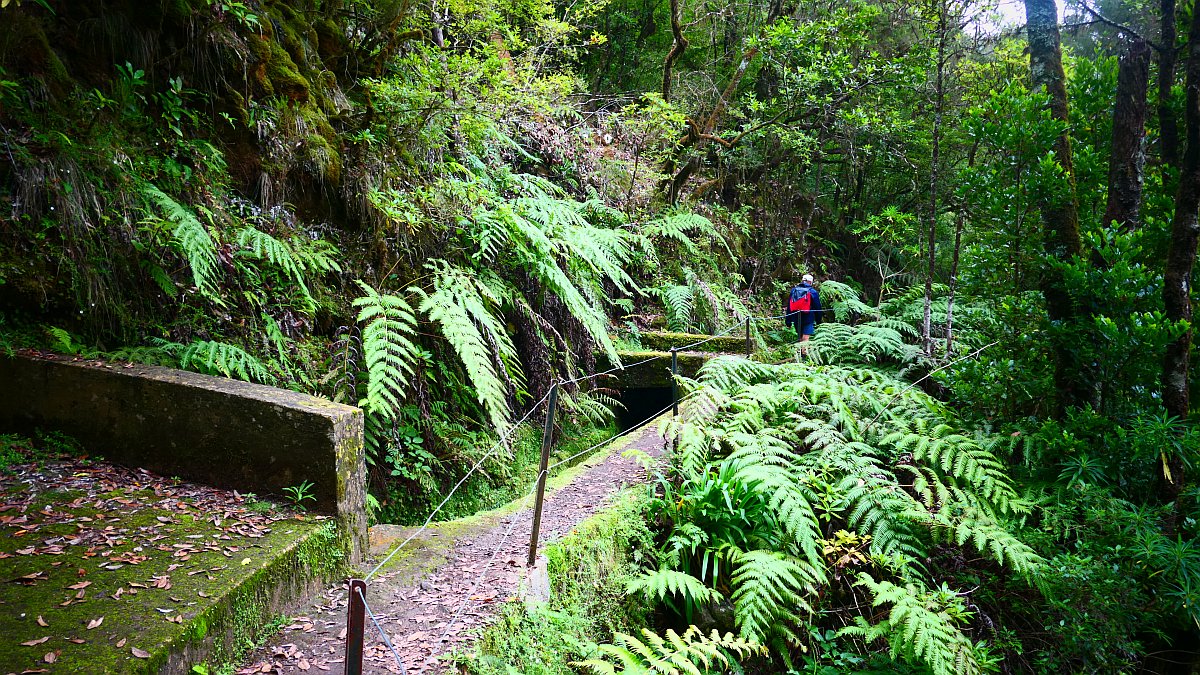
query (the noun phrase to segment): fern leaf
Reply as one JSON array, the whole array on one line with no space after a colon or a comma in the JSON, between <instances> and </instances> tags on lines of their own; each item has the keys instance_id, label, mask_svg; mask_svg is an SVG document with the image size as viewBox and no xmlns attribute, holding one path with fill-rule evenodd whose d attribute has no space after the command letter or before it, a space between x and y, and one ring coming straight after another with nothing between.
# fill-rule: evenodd
<instances>
[{"instance_id":1,"label":"fern leaf","mask_svg":"<svg viewBox=\"0 0 1200 675\"><path fill-rule=\"evenodd\" d=\"M353 306L359 309L357 320L362 326L363 354L368 376L366 398L359 404L368 412L386 419L393 419L400 407L418 352L410 337L415 332L415 319L408 303L400 296L382 294L360 280L358 284L365 295L353 301Z\"/></svg>"},{"instance_id":2,"label":"fern leaf","mask_svg":"<svg viewBox=\"0 0 1200 675\"><path fill-rule=\"evenodd\" d=\"M215 300L213 285L216 281L218 267L216 253L216 244L209 232L192 211L180 204L153 185L147 185L144 189L145 194L158 206L174 226L173 236L188 262L192 272L194 284L200 293Z\"/></svg>"}]
</instances>

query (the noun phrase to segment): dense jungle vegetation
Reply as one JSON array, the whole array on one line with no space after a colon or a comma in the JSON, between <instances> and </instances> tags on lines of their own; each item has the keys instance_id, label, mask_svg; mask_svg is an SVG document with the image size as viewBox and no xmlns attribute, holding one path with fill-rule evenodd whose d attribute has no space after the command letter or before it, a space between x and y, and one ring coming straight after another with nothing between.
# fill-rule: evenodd
<instances>
[{"instance_id":1,"label":"dense jungle vegetation","mask_svg":"<svg viewBox=\"0 0 1200 675\"><path fill-rule=\"evenodd\" d=\"M755 323L756 357L719 357L683 385L687 414L664 427L675 452L640 514L628 568L576 611L506 617L508 628L557 646L555 653L515 650L469 666L479 672L699 672L708 667L748 672L1187 672L1200 646L1200 517L1191 281L1200 226L1200 11L1191 0L1027 0L998 9L984 0L243 0L2 0L0 7L0 346L162 364L286 387L362 406L367 413L372 506L379 521L419 522L453 483L560 380L589 372L653 328L715 333L749 316L775 315L788 288L810 271L832 309L802 359L781 323ZM531 474L540 430L523 427L443 515L458 515L508 500ZM601 385L565 389L559 434L581 448L611 432L619 394Z\"/></svg>"}]
</instances>

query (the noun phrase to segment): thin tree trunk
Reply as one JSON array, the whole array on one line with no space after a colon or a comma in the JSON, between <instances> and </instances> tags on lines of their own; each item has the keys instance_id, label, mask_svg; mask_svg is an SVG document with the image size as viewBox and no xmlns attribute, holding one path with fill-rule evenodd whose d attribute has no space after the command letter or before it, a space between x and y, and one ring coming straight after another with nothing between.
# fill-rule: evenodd
<instances>
[{"instance_id":1,"label":"thin tree trunk","mask_svg":"<svg viewBox=\"0 0 1200 675\"><path fill-rule=\"evenodd\" d=\"M933 281L936 270L936 243L938 208L938 189L940 150L940 139L944 102L944 78L947 31L947 9L945 0L940 1L938 11L938 41L936 59L935 102L935 113L933 122L929 201L929 223L927 247L928 263L925 285L922 331L922 342L926 356L933 357L932 328L932 305Z\"/></svg>"},{"instance_id":2,"label":"thin tree trunk","mask_svg":"<svg viewBox=\"0 0 1200 675\"><path fill-rule=\"evenodd\" d=\"M1083 254L1069 130L1065 129L1054 142L1055 156L1068 181L1065 194L1044 196L1041 205L1043 224L1043 243L1048 259L1042 270L1042 289L1046 302L1049 319L1059 325L1078 323L1077 309L1068 289L1064 275L1056 263L1065 263ZM1068 102L1063 69L1055 0L1024 0L1027 18L1027 28L1033 88L1048 93L1051 118L1069 123ZM1081 336L1068 336L1055 339L1055 381L1058 392L1057 409L1060 416L1071 406L1082 406L1091 402L1093 388L1088 366L1080 357L1077 342Z\"/></svg>"},{"instance_id":3,"label":"thin tree trunk","mask_svg":"<svg viewBox=\"0 0 1200 675\"><path fill-rule=\"evenodd\" d=\"M1176 62L1176 0L1160 0L1161 39L1162 47L1159 57L1157 111L1159 122L1160 146L1160 158L1165 165L1178 169L1179 165L1178 146L1179 142L1177 121L1171 112L1169 102L1175 78Z\"/></svg>"},{"instance_id":4,"label":"thin tree trunk","mask_svg":"<svg viewBox=\"0 0 1200 675\"><path fill-rule=\"evenodd\" d=\"M673 65L684 52L689 43L683 33L680 20L680 0L670 0L670 20L673 37L673 45L665 58L662 81L662 96L664 101L670 101L671 83Z\"/></svg>"},{"instance_id":5,"label":"thin tree trunk","mask_svg":"<svg viewBox=\"0 0 1200 675\"><path fill-rule=\"evenodd\" d=\"M960 204L956 218L955 236L948 289L948 299L946 325L946 355L949 359L953 353L953 311L960 258L962 233L964 228L966 217L965 205ZM969 149L967 164L968 168L974 168L979 143L977 142Z\"/></svg>"},{"instance_id":6,"label":"thin tree trunk","mask_svg":"<svg viewBox=\"0 0 1200 675\"><path fill-rule=\"evenodd\" d=\"M1200 232L1198 213L1200 206L1200 13L1195 13L1190 27L1186 73L1186 104L1184 124L1187 144L1184 152L1164 276L1164 307L1167 320L1192 322L1192 308L1190 297L1191 272L1195 263ZM1168 415L1186 420L1189 410L1189 359L1193 332L1190 327L1186 333L1167 347L1162 376L1163 399ZM1181 457L1170 456L1160 487L1162 500L1175 503L1185 485ZM1174 530L1172 517L1166 529Z\"/></svg>"},{"instance_id":7,"label":"thin tree trunk","mask_svg":"<svg viewBox=\"0 0 1200 675\"><path fill-rule=\"evenodd\" d=\"M1145 125L1148 109L1147 99L1150 57L1150 47L1144 40L1133 43L1120 61L1114 110L1107 202L1102 222L1107 225L1115 222L1120 229L1130 231L1138 227L1143 184L1143 168L1145 160Z\"/></svg>"},{"instance_id":8,"label":"thin tree trunk","mask_svg":"<svg viewBox=\"0 0 1200 675\"><path fill-rule=\"evenodd\" d=\"M953 353L953 310L960 257L962 232L964 227L965 215L961 208L956 218L955 236L949 282L945 333L946 337L946 357L951 357Z\"/></svg>"}]
</instances>

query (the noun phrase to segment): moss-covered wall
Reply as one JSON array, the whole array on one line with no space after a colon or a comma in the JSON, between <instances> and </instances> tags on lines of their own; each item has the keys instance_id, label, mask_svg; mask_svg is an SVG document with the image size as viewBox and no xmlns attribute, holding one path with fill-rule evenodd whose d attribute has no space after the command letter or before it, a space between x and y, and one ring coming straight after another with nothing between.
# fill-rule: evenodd
<instances>
[{"instance_id":1,"label":"moss-covered wall","mask_svg":"<svg viewBox=\"0 0 1200 675\"><path fill-rule=\"evenodd\" d=\"M154 366L115 364L18 356L0 358L0 431L30 432L35 428L58 429L74 436L109 459L146 468L166 476L178 476L226 488L282 495L284 488L310 482L314 508L336 515L351 541L345 543L356 558L366 545L365 476L362 410L282 389Z\"/></svg>"},{"instance_id":2,"label":"moss-covered wall","mask_svg":"<svg viewBox=\"0 0 1200 675\"><path fill-rule=\"evenodd\" d=\"M619 351L619 355L623 364L637 364L642 361L656 356L661 357L647 363L636 365L614 372L611 379L606 380L606 386L618 389L632 389L666 387L671 386L671 361L669 352L647 351ZM713 355L695 353L678 353L677 358L679 373L686 377L695 378L701 366ZM611 362L602 354L597 354L597 368L603 370L612 368Z\"/></svg>"},{"instance_id":3,"label":"moss-covered wall","mask_svg":"<svg viewBox=\"0 0 1200 675\"><path fill-rule=\"evenodd\" d=\"M746 350L746 341L744 331L727 336L714 337L705 335L671 332L643 332L638 337L642 348L651 351L668 351L673 347L678 348L689 347L689 351L694 351L708 353L729 353L744 354ZM704 344L695 344L700 342Z\"/></svg>"}]
</instances>

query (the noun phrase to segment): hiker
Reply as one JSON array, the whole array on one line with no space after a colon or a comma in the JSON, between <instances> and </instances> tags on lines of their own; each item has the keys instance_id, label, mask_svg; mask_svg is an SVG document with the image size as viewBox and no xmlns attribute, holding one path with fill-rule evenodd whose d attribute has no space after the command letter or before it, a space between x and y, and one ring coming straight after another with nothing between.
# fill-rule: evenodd
<instances>
[{"instance_id":1,"label":"hiker","mask_svg":"<svg viewBox=\"0 0 1200 675\"><path fill-rule=\"evenodd\" d=\"M785 325L790 326L794 325L798 336L798 342L807 342L813 334L818 316L821 312L821 305L819 293L813 285L814 277L810 274L804 274L800 284L792 288L784 303Z\"/></svg>"}]
</instances>

